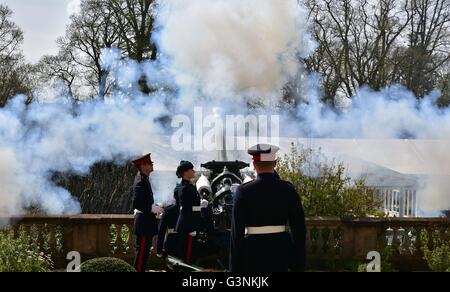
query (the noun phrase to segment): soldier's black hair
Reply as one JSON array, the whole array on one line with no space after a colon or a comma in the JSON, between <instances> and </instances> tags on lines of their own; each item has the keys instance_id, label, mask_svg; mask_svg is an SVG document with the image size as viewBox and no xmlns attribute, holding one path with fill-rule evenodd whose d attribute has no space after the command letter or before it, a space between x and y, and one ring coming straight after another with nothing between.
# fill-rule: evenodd
<instances>
[{"instance_id":1,"label":"soldier's black hair","mask_svg":"<svg viewBox=\"0 0 450 292\"><path fill-rule=\"evenodd\" d=\"M181 161L180 164L177 169L176 174L178 178L181 178L184 172L185 172L191 169L194 169L194 166L191 162L187 161Z\"/></svg>"}]
</instances>

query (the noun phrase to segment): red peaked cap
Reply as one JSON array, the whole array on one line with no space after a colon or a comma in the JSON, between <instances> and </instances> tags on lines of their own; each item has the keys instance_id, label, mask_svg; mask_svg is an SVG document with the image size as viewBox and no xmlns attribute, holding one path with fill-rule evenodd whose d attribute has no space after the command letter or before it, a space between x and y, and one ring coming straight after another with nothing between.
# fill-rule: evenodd
<instances>
[{"instance_id":1,"label":"red peaked cap","mask_svg":"<svg viewBox=\"0 0 450 292\"><path fill-rule=\"evenodd\" d=\"M140 166L148 163L151 164L153 163L151 159L151 153L150 153L138 158L137 158L133 160L132 161L133 164L138 167Z\"/></svg>"},{"instance_id":2,"label":"red peaked cap","mask_svg":"<svg viewBox=\"0 0 450 292\"><path fill-rule=\"evenodd\" d=\"M277 152L281 149L278 147L273 145L265 144L258 144L248 149L248 154L252 156L253 157L253 161L260 162L267 162L276 161L277 159Z\"/></svg>"}]
</instances>

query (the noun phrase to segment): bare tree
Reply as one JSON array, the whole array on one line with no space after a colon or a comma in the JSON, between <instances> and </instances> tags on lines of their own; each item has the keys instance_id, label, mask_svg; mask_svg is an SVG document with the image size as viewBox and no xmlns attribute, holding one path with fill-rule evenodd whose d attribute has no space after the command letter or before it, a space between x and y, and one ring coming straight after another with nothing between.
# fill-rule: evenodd
<instances>
[{"instance_id":1,"label":"bare tree","mask_svg":"<svg viewBox=\"0 0 450 292\"><path fill-rule=\"evenodd\" d=\"M154 0L124 0L108 1L106 0L108 8L114 13L118 30L124 42L124 49L128 57L139 62L150 59L155 60L156 58L156 46L151 42L151 38L154 26L154 11L155 5Z\"/></svg>"},{"instance_id":2,"label":"bare tree","mask_svg":"<svg viewBox=\"0 0 450 292\"><path fill-rule=\"evenodd\" d=\"M154 26L154 9L156 4L154 0L122 0L110 1L106 0L111 10L114 12L119 31L124 42L124 50L126 55L130 58L140 62L150 59L154 61L157 57L157 52L156 45L151 42L151 38ZM146 81L145 77L142 75L139 81L142 92L147 94L151 92L151 90Z\"/></svg>"},{"instance_id":3,"label":"bare tree","mask_svg":"<svg viewBox=\"0 0 450 292\"><path fill-rule=\"evenodd\" d=\"M71 17L71 23L66 30L66 35L58 40L60 47L69 54L73 61L79 65L81 74L85 79L85 83L96 91L96 95L102 98L111 93L114 87L114 81L103 65L101 58L103 48L117 48L121 50L123 56L140 62L151 59L156 59L156 46L150 42L153 30L154 20L153 16L154 0L83 0L81 4L81 11ZM146 93L151 92L143 75L140 81L141 90Z\"/></svg>"},{"instance_id":4,"label":"bare tree","mask_svg":"<svg viewBox=\"0 0 450 292\"><path fill-rule=\"evenodd\" d=\"M306 3L310 9L310 16L314 24L314 33L319 45L317 52L310 58L306 60L307 68L311 71L319 72L324 77L323 81L325 100L333 104L335 95L340 91L349 97L353 96L358 88L363 85L367 85L377 90L387 85L394 80L398 79L395 68L396 64L392 61L400 36L405 30L411 19L411 14L407 8L408 0L402 2L398 0L382 0L378 1L364 0L311 0Z\"/></svg>"},{"instance_id":5,"label":"bare tree","mask_svg":"<svg viewBox=\"0 0 450 292\"><path fill-rule=\"evenodd\" d=\"M308 0L307 4L310 10L310 17L314 25L314 33L319 45L315 54L306 60L307 70L320 73L323 78L322 83L325 95L323 99L334 105L336 95L341 93L350 98L360 86L366 85L377 90L395 83L403 84L419 98L424 96L437 87L444 88L450 60L450 1L446 0Z\"/></svg>"},{"instance_id":6,"label":"bare tree","mask_svg":"<svg viewBox=\"0 0 450 292\"><path fill-rule=\"evenodd\" d=\"M400 56L403 83L419 97L423 97L437 86L438 81L443 74L448 73L448 67L447 65L450 61L450 0L411 0L408 7L412 14L412 18L408 27L408 45ZM446 73L441 71L446 69Z\"/></svg>"},{"instance_id":7,"label":"bare tree","mask_svg":"<svg viewBox=\"0 0 450 292\"><path fill-rule=\"evenodd\" d=\"M18 52L23 41L23 33L19 27L14 23L10 19L13 13L7 6L0 5L0 61L11 59L17 59L21 57Z\"/></svg>"},{"instance_id":8,"label":"bare tree","mask_svg":"<svg viewBox=\"0 0 450 292\"><path fill-rule=\"evenodd\" d=\"M0 107L4 106L11 97L18 94L27 94L31 99L30 78L28 73L31 69L31 66L25 64L23 56L21 53L20 47L23 41L23 34L20 28L10 19L13 12L7 7L3 5L0 5Z\"/></svg>"},{"instance_id":9,"label":"bare tree","mask_svg":"<svg viewBox=\"0 0 450 292\"><path fill-rule=\"evenodd\" d=\"M450 62L447 62L444 67L440 70L438 71L442 73L440 73L437 78L437 86L441 93L441 97L439 98L437 103L439 107L445 108L450 106Z\"/></svg>"},{"instance_id":10,"label":"bare tree","mask_svg":"<svg viewBox=\"0 0 450 292\"><path fill-rule=\"evenodd\" d=\"M82 2L81 13L71 16L71 23L67 28L65 37L59 39L58 42L61 48L65 53L69 57L82 68L87 84L92 88L96 90L99 97L104 98L109 92L112 86L108 81L108 73L102 65L101 55L102 49L117 47L121 47L121 35L117 30L117 24L114 14L103 1L93 0L86 0Z\"/></svg>"},{"instance_id":11,"label":"bare tree","mask_svg":"<svg viewBox=\"0 0 450 292\"><path fill-rule=\"evenodd\" d=\"M33 98L32 93L32 80L31 80L33 68L31 65L19 63L15 60L11 59L3 59L3 60L0 66L0 107L2 107L7 103L9 99L19 94L23 94L27 96L27 103L31 102Z\"/></svg>"},{"instance_id":12,"label":"bare tree","mask_svg":"<svg viewBox=\"0 0 450 292\"><path fill-rule=\"evenodd\" d=\"M47 55L41 58L41 59L37 65L37 74L40 81L44 83L54 83L63 84L63 94L67 95L75 100L79 100L76 93L74 88L75 82L79 76L79 72L77 64L71 56L71 53L65 50L61 50L58 55L54 56Z\"/></svg>"}]
</instances>

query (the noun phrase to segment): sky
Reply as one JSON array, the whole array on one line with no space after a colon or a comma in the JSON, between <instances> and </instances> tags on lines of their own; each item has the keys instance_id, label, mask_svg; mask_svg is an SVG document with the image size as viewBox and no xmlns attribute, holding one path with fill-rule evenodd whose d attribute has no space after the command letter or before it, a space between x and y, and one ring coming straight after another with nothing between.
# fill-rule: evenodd
<instances>
[{"instance_id":1,"label":"sky","mask_svg":"<svg viewBox=\"0 0 450 292\"><path fill-rule=\"evenodd\" d=\"M8 6L14 13L12 20L24 31L24 37L23 52L28 62L36 63L43 55L56 54L58 49L56 43L56 39L64 34L65 28L69 21L70 14L76 11L80 0L0 0L0 4Z\"/></svg>"}]
</instances>

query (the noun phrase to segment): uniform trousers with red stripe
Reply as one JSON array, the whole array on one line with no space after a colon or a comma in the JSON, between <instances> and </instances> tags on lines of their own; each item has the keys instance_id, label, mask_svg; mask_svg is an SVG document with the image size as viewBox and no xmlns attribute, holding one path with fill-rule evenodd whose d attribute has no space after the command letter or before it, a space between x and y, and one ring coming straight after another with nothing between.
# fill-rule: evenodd
<instances>
[{"instance_id":1,"label":"uniform trousers with red stripe","mask_svg":"<svg viewBox=\"0 0 450 292\"><path fill-rule=\"evenodd\" d=\"M180 240L180 244L179 245L180 249L179 254L183 256L183 259L185 263L189 264L193 261L194 257L194 251L195 237L189 234L183 234L179 236Z\"/></svg>"},{"instance_id":2,"label":"uniform trousers with red stripe","mask_svg":"<svg viewBox=\"0 0 450 292\"><path fill-rule=\"evenodd\" d=\"M152 238L147 235L142 235L144 236L137 236L136 239L136 256L134 262L134 266L137 272L145 272L147 267L147 263L149 258L150 252L152 245Z\"/></svg>"}]
</instances>

